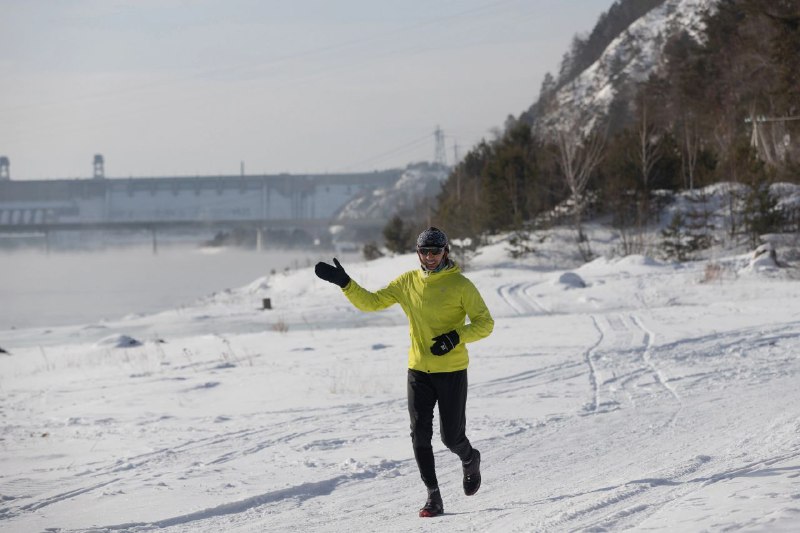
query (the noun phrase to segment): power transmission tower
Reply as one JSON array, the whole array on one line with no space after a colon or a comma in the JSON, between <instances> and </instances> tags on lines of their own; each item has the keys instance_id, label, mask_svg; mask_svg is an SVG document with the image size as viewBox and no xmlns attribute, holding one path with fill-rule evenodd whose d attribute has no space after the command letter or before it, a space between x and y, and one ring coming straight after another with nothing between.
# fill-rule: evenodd
<instances>
[{"instance_id":1,"label":"power transmission tower","mask_svg":"<svg viewBox=\"0 0 800 533\"><path fill-rule=\"evenodd\" d=\"M434 132L435 142L435 150L434 161L435 163L444 167L447 166L446 156L445 139L444 133L438 125L437 126Z\"/></svg>"}]
</instances>

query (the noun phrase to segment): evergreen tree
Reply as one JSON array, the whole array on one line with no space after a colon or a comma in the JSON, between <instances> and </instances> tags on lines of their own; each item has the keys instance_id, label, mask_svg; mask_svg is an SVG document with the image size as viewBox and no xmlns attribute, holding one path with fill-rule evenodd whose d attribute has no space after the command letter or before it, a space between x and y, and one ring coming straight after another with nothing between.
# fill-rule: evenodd
<instances>
[{"instance_id":1,"label":"evergreen tree","mask_svg":"<svg viewBox=\"0 0 800 533\"><path fill-rule=\"evenodd\" d=\"M669 260L676 260L682 262L686 261L690 258L691 246L685 230L685 221L683 215L676 213L672 218L670 223L665 229L661 231L661 247L664 257Z\"/></svg>"},{"instance_id":2,"label":"evergreen tree","mask_svg":"<svg viewBox=\"0 0 800 533\"><path fill-rule=\"evenodd\" d=\"M781 232L787 219L786 215L778 206L778 199L770 193L769 186L765 183L760 183L750 189L745 199L743 217L744 223L751 248L756 248L760 243L760 236L771 233Z\"/></svg>"},{"instance_id":3,"label":"evergreen tree","mask_svg":"<svg viewBox=\"0 0 800 533\"><path fill-rule=\"evenodd\" d=\"M414 250L415 246L415 238L414 229L411 225L406 223L399 215L395 215L387 224L383 230L383 234L386 246L388 250L394 253L406 253Z\"/></svg>"}]
</instances>

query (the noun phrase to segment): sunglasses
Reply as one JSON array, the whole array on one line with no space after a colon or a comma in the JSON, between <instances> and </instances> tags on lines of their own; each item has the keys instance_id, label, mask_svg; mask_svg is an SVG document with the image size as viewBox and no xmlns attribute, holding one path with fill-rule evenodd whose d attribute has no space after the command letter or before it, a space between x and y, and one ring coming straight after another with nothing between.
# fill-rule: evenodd
<instances>
[{"instance_id":1,"label":"sunglasses","mask_svg":"<svg viewBox=\"0 0 800 533\"><path fill-rule=\"evenodd\" d=\"M444 249L443 247L418 247L417 249L420 254L424 256L429 254L435 256L439 255L443 253Z\"/></svg>"}]
</instances>

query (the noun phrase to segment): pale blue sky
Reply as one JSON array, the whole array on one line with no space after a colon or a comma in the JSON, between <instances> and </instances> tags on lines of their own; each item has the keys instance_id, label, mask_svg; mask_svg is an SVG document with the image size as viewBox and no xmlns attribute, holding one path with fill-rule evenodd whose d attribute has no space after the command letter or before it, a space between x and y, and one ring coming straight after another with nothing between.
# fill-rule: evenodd
<instances>
[{"instance_id":1,"label":"pale blue sky","mask_svg":"<svg viewBox=\"0 0 800 533\"><path fill-rule=\"evenodd\" d=\"M434 159L434 127L439 125L447 137L447 158L452 163L455 143L461 156L478 141L535 101L545 72L555 72L575 33L588 33L614 0L458 0L389 2L370 0L1 0L0 10L0 154L10 157L12 180L91 176L93 155L103 153L108 177L180 175L239 174L242 161L248 174L362 171L402 166L409 162Z\"/></svg>"}]
</instances>

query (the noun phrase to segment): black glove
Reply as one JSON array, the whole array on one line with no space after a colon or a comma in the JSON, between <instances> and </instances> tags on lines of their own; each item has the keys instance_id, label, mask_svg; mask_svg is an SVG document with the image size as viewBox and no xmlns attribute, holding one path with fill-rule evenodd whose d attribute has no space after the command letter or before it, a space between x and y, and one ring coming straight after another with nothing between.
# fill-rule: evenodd
<instances>
[{"instance_id":1,"label":"black glove","mask_svg":"<svg viewBox=\"0 0 800 533\"><path fill-rule=\"evenodd\" d=\"M336 258L334 258L333 260L335 267L323 262L317 263L315 267L315 274L320 278L331 283L338 285L343 288L349 283L350 278Z\"/></svg>"},{"instance_id":2,"label":"black glove","mask_svg":"<svg viewBox=\"0 0 800 533\"><path fill-rule=\"evenodd\" d=\"M449 332L433 338L434 343L430 349L434 355L441 356L449 352L459 344L460 340L459 336L455 330Z\"/></svg>"}]
</instances>

